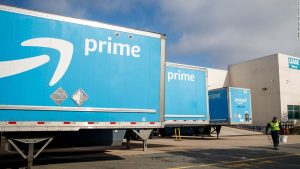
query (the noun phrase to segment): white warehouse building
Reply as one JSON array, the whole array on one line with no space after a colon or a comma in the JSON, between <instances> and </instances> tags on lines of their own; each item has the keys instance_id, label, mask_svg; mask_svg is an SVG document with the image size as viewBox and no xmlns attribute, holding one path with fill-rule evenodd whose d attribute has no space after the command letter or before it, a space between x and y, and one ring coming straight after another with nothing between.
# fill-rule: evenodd
<instances>
[{"instance_id":1,"label":"white warehouse building","mask_svg":"<svg viewBox=\"0 0 300 169\"><path fill-rule=\"evenodd\" d=\"M299 124L298 120L300 120L300 58L295 57L288 55L278 53L273 55L268 56L236 64L229 65L227 74L225 76L223 70L208 69L208 81L209 89L218 88L227 86L248 88L251 89L252 100L253 126L263 126L275 116L284 121L288 120L290 121L294 121ZM222 82L214 82L218 80Z\"/></svg>"},{"instance_id":2,"label":"white warehouse building","mask_svg":"<svg viewBox=\"0 0 300 169\"><path fill-rule=\"evenodd\" d=\"M207 71L208 81L207 79L208 86L208 90L229 86L229 75L227 70L216 69L208 68L207 67Z\"/></svg>"}]
</instances>

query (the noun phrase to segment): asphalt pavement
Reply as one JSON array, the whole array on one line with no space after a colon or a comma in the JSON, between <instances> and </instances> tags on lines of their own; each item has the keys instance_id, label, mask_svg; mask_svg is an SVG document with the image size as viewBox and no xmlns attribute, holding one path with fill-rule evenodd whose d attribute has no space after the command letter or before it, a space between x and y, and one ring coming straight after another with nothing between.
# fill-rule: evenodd
<instances>
[{"instance_id":1,"label":"asphalt pavement","mask_svg":"<svg viewBox=\"0 0 300 169\"><path fill-rule=\"evenodd\" d=\"M280 145L280 150L272 150L272 147L266 135L251 132L249 133L239 129L224 128L219 139L215 137L206 137L203 139L200 137L184 137L182 141L174 141L174 138L158 138L149 140L148 150L143 153L141 142L135 141L131 144L131 148L127 150L124 145L116 147L112 149L103 151L96 147L88 148L78 148L59 150L54 150L43 152L34 162L34 168L39 169L79 169L83 168L96 169L116 169L120 168L141 169L156 169L160 168L173 169L204 168L264 168L278 168L287 169L300 168L300 135L290 135L287 143ZM0 166L3 168L7 167L14 168L26 166L26 162L16 153L10 153L8 154L0 154Z\"/></svg>"}]
</instances>

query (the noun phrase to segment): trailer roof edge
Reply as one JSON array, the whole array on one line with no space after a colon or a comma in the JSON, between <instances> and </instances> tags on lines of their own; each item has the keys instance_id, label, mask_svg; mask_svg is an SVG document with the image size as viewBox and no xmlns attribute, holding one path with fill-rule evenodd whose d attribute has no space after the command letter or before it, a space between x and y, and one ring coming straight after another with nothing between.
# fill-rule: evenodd
<instances>
[{"instance_id":1,"label":"trailer roof edge","mask_svg":"<svg viewBox=\"0 0 300 169\"><path fill-rule=\"evenodd\" d=\"M172 66L184 68L193 69L207 71L207 68L198 66L183 64L168 62L166 62L166 66Z\"/></svg>"}]
</instances>

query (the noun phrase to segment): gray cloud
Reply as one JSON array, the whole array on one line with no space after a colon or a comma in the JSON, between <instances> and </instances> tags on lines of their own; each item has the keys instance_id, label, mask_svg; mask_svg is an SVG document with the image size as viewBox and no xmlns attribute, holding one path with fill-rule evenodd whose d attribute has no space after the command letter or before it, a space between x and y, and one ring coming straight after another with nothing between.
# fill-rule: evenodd
<instances>
[{"instance_id":1,"label":"gray cloud","mask_svg":"<svg viewBox=\"0 0 300 169\"><path fill-rule=\"evenodd\" d=\"M28 0L28 4L34 9L41 9L50 12L58 14L70 15L76 17L86 17L89 15L89 11L100 11L98 12L102 14L119 13L128 13L133 12L134 9L136 4L147 5L151 5L153 2L145 0L131 0L127 1L121 0Z\"/></svg>"},{"instance_id":2,"label":"gray cloud","mask_svg":"<svg viewBox=\"0 0 300 169\"><path fill-rule=\"evenodd\" d=\"M93 7L102 10L107 13L112 13L117 12L124 13L129 14L127 13L133 12L134 14L135 8L141 7L143 5L152 5L153 2L148 0L125 0L127 1L121 0L103 0L101 1L97 0L93 0Z\"/></svg>"},{"instance_id":3,"label":"gray cloud","mask_svg":"<svg viewBox=\"0 0 300 169\"><path fill-rule=\"evenodd\" d=\"M73 3L69 0L29 0L28 3L28 4L30 7L32 9L45 12L67 16L83 18L86 18L88 15L87 8L84 8L79 5L75 3Z\"/></svg>"},{"instance_id":4,"label":"gray cloud","mask_svg":"<svg viewBox=\"0 0 300 169\"><path fill-rule=\"evenodd\" d=\"M180 34L179 38L170 44L168 48L168 55L171 60L184 60L186 56L191 56L185 59L194 59L200 62L203 60L210 62L212 66L224 68L229 64L238 62L279 52L300 56L299 48L300 42L297 38L297 0L286 1L278 0L242 0L223 0L207 1L191 0L185 3L181 0L170 1L164 0L161 4L161 11L162 23L168 26L170 31L169 36L173 34Z\"/></svg>"},{"instance_id":5,"label":"gray cloud","mask_svg":"<svg viewBox=\"0 0 300 169\"><path fill-rule=\"evenodd\" d=\"M297 39L297 0L225 0L191 0L187 1L181 0L165 0L159 1L137 0L87 0L30 0L28 1L32 9L74 17L95 19L98 11L102 18L109 17L113 14L117 13L121 15L124 14L129 17L136 14L137 9L146 7L154 10L155 13L145 14L145 18L138 21L130 21L127 25L138 28L145 28L147 30L150 24L153 31L160 29L167 34L167 51L168 61L173 61L204 66L209 66L219 68L226 68L228 64L239 62L279 52L296 56L300 56L300 40ZM153 20L148 19L152 17L157 18Z\"/></svg>"}]
</instances>

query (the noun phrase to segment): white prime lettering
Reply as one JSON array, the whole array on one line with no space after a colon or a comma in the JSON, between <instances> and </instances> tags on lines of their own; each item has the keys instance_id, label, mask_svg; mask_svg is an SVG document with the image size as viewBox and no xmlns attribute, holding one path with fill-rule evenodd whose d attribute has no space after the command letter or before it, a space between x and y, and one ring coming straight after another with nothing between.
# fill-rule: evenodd
<instances>
[{"instance_id":1,"label":"white prime lettering","mask_svg":"<svg viewBox=\"0 0 300 169\"><path fill-rule=\"evenodd\" d=\"M85 39L85 56L88 56L89 52L94 52L97 48L97 44L96 40L92 39Z\"/></svg>"},{"instance_id":2,"label":"white prime lettering","mask_svg":"<svg viewBox=\"0 0 300 169\"><path fill-rule=\"evenodd\" d=\"M105 53L114 55L127 56L131 56L136 58L140 57L141 48L137 45L130 46L129 44L114 42L113 41L112 37L108 37L107 40L101 40L97 41L94 39L85 39L85 50L84 52L85 56L89 56L92 52L93 53L97 51L99 53Z\"/></svg>"},{"instance_id":3,"label":"white prime lettering","mask_svg":"<svg viewBox=\"0 0 300 169\"><path fill-rule=\"evenodd\" d=\"M216 93L218 94L211 94L209 95L209 99L220 99L221 97L220 93Z\"/></svg>"},{"instance_id":4,"label":"white prime lettering","mask_svg":"<svg viewBox=\"0 0 300 169\"><path fill-rule=\"evenodd\" d=\"M181 73L179 69L177 72L168 72L168 82L172 80L188 81L193 82L195 81L195 75L191 74Z\"/></svg>"}]
</instances>

